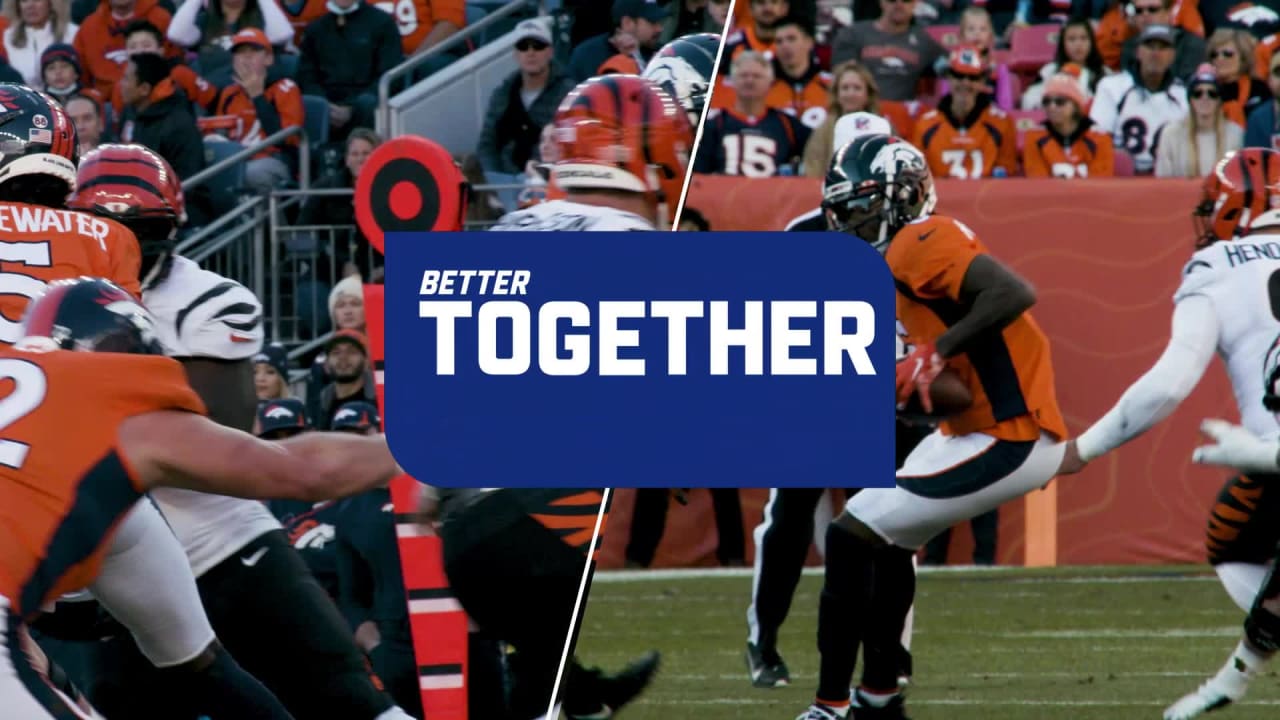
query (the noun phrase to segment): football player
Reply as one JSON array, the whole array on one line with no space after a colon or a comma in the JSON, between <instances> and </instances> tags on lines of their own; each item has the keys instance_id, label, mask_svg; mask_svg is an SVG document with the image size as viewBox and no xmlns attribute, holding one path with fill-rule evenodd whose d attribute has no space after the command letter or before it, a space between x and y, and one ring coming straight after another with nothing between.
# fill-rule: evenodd
<instances>
[{"instance_id":1,"label":"football player","mask_svg":"<svg viewBox=\"0 0 1280 720\"><path fill-rule=\"evenodd\" d=\"M0 130L9 138L0 144L0 229L7 240L0 248L0 260L21 266L21 272L0 272L0 345L10 345L21 337L18 319L49 281L87 274L110 278L135 296L139 295L140 261L138 243L131 231L116 222L67 209L67 198L75 189L79 147L73 125L61 106L46 94L18 85L0 84ZM241 672L229 674L220 670L228 662L204 614L188 568L159 515L148 502L136 506L103 559L103 570L92 591L119 621L133 633L145 657L157 667L172 668L167 685L232 714L242 713L245 705L284 711L264 689ZM52 619L41 628L61 635L64 622ZM162 584L134 582L138 577L167 579ZM145 596L136 590L147 586Z\"/></svg>"},{"instance_id":2,"label":"football player","mask_svg":"<svg viewBox=\"0 0 1280 720\"><path fill-rule=\"evenodd\" d=\"M316 500L355 494L381 485L400 472L383 438L315 434L271 444L207 420L203 403L188 385L181 365L162 356L151 317L128 292L102 279L57 281L30 305L22 326L23 336L15 346L0 350L0 374L15 388L6 399L14 411L0 444L5 461L0 469L0 525L6 529L0 560L0 701L7 718L89 718L45 681L16 643L43 606L61 595L94 583L114 539L126 534L145 534L147 529L132 526L140 518L158 518L133 512L145 492L165 484L208 492L234 493L247 498L289 497ZM289 717L249 705L223 714L227 717ZM223 652L211 673L244 673ZM69 416L77 418L76 433L65 432ZM152 578L143 595L169 579ZM167 534L163 531L147 539L163 542Z\"/></svg>"},{"instance_id":3,"label":"football player","mask_svg":"<svg viewBox=\"0 0 1280 720\"><path fill-rule=\"evenodd\" d=\"M757 550L753 569L752 600L747 612L748 636L746 655L749 674L754 687L769 688L791 684L789 670L777 649L778 633L789 612L792 597L798 584L814 531L814 512L823 494L823 488L771 488L761 524L754 529L753 536ZM887 120L871 113L859 112L840 117L834 128L834 144L838 149L865 135L889 135L891 130ZM822 205L795 218L787 226L785 231L820 232L831 229ZM920 428L898 420L896 439L897 461L899 467L924 434ZM902 638L902 672L898 684L904 685L911 672L909 649L911 632L909 614ZM845 497L852 497L858 489L845 489Z\"/></svg>"},{"instance_id":4,"label":"football player","mask_svg":"<svg viewBox=\"0 0 1280 720\"><path fill-rule=\"evenodd\" d=\"M671 210L678 201L684 184L693 135L686 111L672 96L652 82L639 76L614 74L592 78L578 85L565 97L553 121L561 157L550 167L551 181L568 195L564 199L552 200L504 215L491 229L495 231L647 231L672 229Z\"/></svg>"},{"instance_id":5,"label":"football player","mask_svg":"<svg viewBox=\"0 0 1280 720\"><path fill-rule=\"evenodd\" d=\"M1194 255L1184 268L1181 285L1175 293L1170 341L1154 366L1128 388L1113 408L1068 445L1060 472L1068 475L1145 432L1172 413L1197 385L1217 351L1226 364L1245 429L1268 440L1280 436L1280 397L1275 394L1280 376L1280 262L1271 250L1280 227L1280 173L1280 153L1269 149L1250 148L1227 154L1203 183L1203 199L1195 211L1200 231ZM1242 698L1251 679L1280 646L1280 581L1271 568L1280 534L1280 493L1274 488L1280 477L1266 472L1232 478L1227 484L1209 521L1209 557L1230 595L1248 612L1244 638L1220 673L1166 711L1165 720L1185 720Z\"/></svg>"},{"instance_id":6,"label":"football player","mask_svg":"<svg viewBox=\"0 0 1280 720\"><path fill-rule=\"evenodd\" d=\"M974 400L967 408L948 417L912 451L897 473L896 487L861 489L828 528L826 540L826 570L819 610L820 676L816 700L802 717L806 720L832 720L852 716L858 720L906 717L898 685L900 638L916 587L912 558L919 548L939 532L1047 484L1063 459L1066 428L1056 401L1048 340L1028 311L1036 299L1030 285L990 255L971 229L954 219L932 214L937 199L926 159L918 149L897 137L875 135L859 138L837 152L823 184L823 203L833 228L868 242L884 255L897 286L897 315L914 347L897 366L897 400L902 408L917 395L926 412L933 411L928 388L945 367L964 380ZM860 687L849 693L859 645L865 661Z\"/></svg>"},{"instance_id":7,"label":"football player","mask_svg":"<svg viewBox=\"0 0 1280 720\"><path fill-rule=\"evenodd\" d=\"M376 686L336 607L308 570L280 524L263 503L177 488L160 488L151 495L185 549L203 604L219 637L243 665L273 691L299 717L334 715L368 720L409 717ZM179 179L163 158L140 145L104 145L85 156L79 168L77 193L70 205L123 224L136 234L141 250L142 301L154 317L161 345L169 356L178 359L213 421L248 433L253 427L257 404L253 381L252 359L263 346L262 309L255 295L238 283L199 267L195 262L174 253L175 236L186 215Z\"/></svg>"}]
</instances>

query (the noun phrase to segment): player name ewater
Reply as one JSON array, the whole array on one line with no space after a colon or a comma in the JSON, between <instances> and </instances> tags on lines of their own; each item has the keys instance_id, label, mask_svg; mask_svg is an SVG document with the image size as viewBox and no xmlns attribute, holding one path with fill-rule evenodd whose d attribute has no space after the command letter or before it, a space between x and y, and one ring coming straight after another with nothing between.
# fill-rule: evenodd
<instances>
[{"instance_id":1,"label":"player name ewater","mask_svg":"<svg viewBox=\"0 0 1280 720\"><path fill-rule=\"evenodd\" d=\"M435 375L455 375L458 371L458 337L475 338L474 354L466 353L483 375L526 375L534 366L546 376L644 376L652 374L679 376L691 374L800 376L877 374L867 351L874 339L875 309L867 301L843 299L819 300L776 299L731 301L710 299L598 300L560 299L537 303L514 299L472 301L434 298L470 295L527 296L532 274L530 270L424 270L419 295L433 298L419 301L418 317L435 322Z\"/></svg>"}]
</instances>

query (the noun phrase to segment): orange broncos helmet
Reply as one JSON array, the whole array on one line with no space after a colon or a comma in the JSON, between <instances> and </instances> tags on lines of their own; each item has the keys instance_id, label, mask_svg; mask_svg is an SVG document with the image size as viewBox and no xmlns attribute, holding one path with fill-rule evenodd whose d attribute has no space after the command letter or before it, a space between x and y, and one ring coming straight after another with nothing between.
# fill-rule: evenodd
<instances>
[{"instance_id":1,"label":"orange broncos helmet","mask_svg":"<svg viewBox=\"0 0 1280 720\"><path fill-rule=\"evenodd\" d=\"M693 135L686 112L671 95L654 83L640 76L613 74L589 79L572 90L561 104L554 119L556 140L560 148L560 158L551 168L551 178L554 185L565 190L616 190L643 193L660 205L678 200L687 170Z\"/></svg>"},{"instance_id":2,"label":"orange broncos helmet","mask_svg":"<svg viewBox=\"0 0 1280 720\"><path fill-rule=\"evenodd\" d=\"M1197 248L1202 248L1218 241L1226 241L1245 235L1261 226L1280 223L1280 152L1261 148L1248 148L1226 154L1203 182L1203 196L1193 215L1197 231Z\"/></svg>"}]
</instances>

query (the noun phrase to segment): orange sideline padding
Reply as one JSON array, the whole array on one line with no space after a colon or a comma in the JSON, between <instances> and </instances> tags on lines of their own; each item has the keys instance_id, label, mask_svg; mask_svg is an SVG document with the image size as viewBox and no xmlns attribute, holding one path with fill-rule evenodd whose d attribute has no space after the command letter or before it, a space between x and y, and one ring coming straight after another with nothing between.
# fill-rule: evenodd
<instances>
[{"instance_id":1,"label":"orange sideline padding","mask_svg":"<svg viewBox=\"0 0 1280 720\"><path fill-rule=\"evenodd\" d=\"M1197 181L1124 178L1075 181L1029 179L938 182L939 212L957 217L975 230L994 255L1031 280L1040 298L1032 312L1052 339L1058 397L1072 433L1078 433L1108 410L1131 383L1152 365L1167 343L1173 293L1194 246L1190 213L1198 198ZM1204 417L1239 418L1221 361L1215 361L1199 386L1170 419L1120 450L1093 463L1085 472L1056 481L1057 564L1114 564L1202 562L1204 529L1212 499L1228 475L1223 471L1192 466L1188 459L1199 438L1198 423ZM808 178L779 178L765 180L696 176L685 204L702 212L714 230L779 230L793 217L818 205L820 183ZM673 506L654 566L714 565L715 525L707 493L695 493L689 508ZM1000 563L1021 564L1025 561L1024 500L1002 507L998 556ZM602 567L621 567L630 523L631 492L619 492L601 557ZM765 491L744 491L743 504L746 533L759 521ZM967 561L972 548L967 527L953 533L951 561Z\"/></svg>"}]
</instances>

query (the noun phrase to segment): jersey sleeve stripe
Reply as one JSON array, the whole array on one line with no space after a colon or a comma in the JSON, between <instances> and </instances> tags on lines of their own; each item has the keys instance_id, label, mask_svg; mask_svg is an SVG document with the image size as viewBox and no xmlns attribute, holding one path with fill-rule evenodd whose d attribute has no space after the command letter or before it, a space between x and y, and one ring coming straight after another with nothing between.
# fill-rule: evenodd
<instances>
[{"instance_id":1,"label":"jersey sleeve stripe","mask_svg":"<svg viewBox=\"0 0 1280 720\"><path fill-rule=\"evenodd\" d=\"M86 473L77 486L74 500L54 532L45 551L45 558L23 585L20 593L19 606L22 616L27 619L33 617L55 586L73 567L89 558L97 549L112 527L133 505L141 496L133 484L121 458L112 450Z\"/></svg>"},{"instance_id":2,"label":"jersey sleeve stripe","mask_svg":"<svg viewBox=\"0 0 1280 720\"><path fill-rule=\"evenodd\" d=\"M212 288L199 296L189 304L182 310L177 313L175 324L175 334L181 337L183 324L188 315L201 305L211 300L235 289L239 285L231 281L226 281L216 285Z\"/></svg>"}]
</instances>

